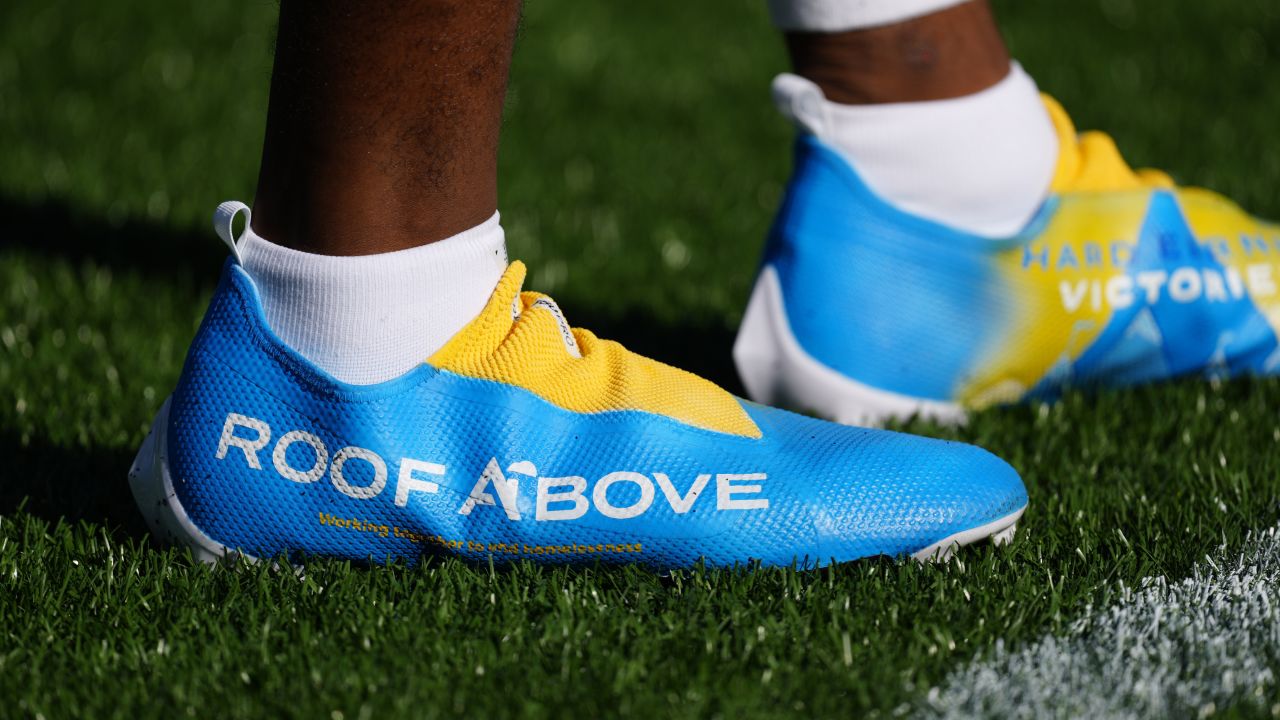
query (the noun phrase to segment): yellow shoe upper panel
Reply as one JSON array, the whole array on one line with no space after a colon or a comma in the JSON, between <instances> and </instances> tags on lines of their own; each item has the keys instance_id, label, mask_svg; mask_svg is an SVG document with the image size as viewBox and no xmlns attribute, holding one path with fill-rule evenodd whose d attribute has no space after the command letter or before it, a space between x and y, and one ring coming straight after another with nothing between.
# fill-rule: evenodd
<instances>
[{"instance_id":1,"label":"yellow shoe upper panel","mask_svg":"<svg viewBox=\"0 0 1280 720\"><path fill-rule=\"evenodd\" d=\"M510 265L481 314L427 361L433 366L461 375L495 381L522 388L566 410L588 413L634 410L666 416L689 425L713 431L754 438L762 435L737 398L698 376L632 353L616 342L601 340L588 331L570 328L557 306L543 294L520 291L526 270L518 260Z\"/></svg>"}]
</instances>

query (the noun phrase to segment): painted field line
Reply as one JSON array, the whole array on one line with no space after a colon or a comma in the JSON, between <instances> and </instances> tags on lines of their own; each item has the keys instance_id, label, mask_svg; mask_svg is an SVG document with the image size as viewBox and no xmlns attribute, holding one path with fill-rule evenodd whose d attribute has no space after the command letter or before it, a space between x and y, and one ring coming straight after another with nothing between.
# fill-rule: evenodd
<instances>
[{"instance_id":1,"label":"painted field line","mask_svg":"<svg viewBox=\"0 0 1280 720\"><path fill-rule=\"evenodd\" d=\"M1238 703L1268 703L1277 696L1276 673L1280 665L1280 528L1251 534L1239 554L1225 561L1205 558L1187 579L1171 583L1162 577L1145 580L1138 589L1124 590L1122 600L1109 607L1090 610L1061 636L1047 636L1010 652L999 642L991 654L956 671L944 683L927 694L921 716L945 718L976 717L1027 718L1062 717L1112 718L1205 717ZM1280 706L1272 706L1272 715L1280 714Z\"/></svg>"}]
</instances>

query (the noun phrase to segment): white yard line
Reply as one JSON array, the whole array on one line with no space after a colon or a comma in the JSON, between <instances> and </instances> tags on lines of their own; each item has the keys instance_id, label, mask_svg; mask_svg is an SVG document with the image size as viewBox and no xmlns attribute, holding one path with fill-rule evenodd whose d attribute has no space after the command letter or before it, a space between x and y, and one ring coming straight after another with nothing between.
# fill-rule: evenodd
<instances>
[{"instance_id":1,"label":"white yard line","mask_svg":"<svg viewBox=\"0 0 1280 720\"><path fill-rule=\"evenodd\" d=\"M1280 665L1280 528L1253 534L1236 557L1225 562L1206 558L1187 579L1171 583L1162 578L1148 580L1113 606L1089 611L1062 636L1047 636L1010 652L999 642L991 654L958 670L926 696L922 716L943 718L980 717L1027 718L1060 717L1110 718L1205 717L1240 702L1269 702L1277 694L1275 669ZM1272 714L1280 714L1280 706L1272 706Z\"/></svg>"}]
</instances>

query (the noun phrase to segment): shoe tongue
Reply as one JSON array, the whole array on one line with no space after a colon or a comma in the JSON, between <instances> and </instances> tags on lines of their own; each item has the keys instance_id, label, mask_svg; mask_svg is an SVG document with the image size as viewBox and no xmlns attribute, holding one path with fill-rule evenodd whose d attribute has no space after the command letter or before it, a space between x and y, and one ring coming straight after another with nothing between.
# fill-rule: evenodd
<instances>
[{"instance_id":1,"label":"shoe tongue","mask_svg":"<svg viewBox=\"0 0 1280 720\"><path fill-rule=\"evenodd\" d=\"M548 328L554 327L567 353L576 358L582 355L571 327L557 304L548 296L532 292L522 292L522 286L527 274L527 267L521 261L513 261L499 280L487 304L476 317L429 359L429 363L438 367L454 363L461 355L473 358L491 355L510 337L521 318L532 311L544 311L553 318L554 323L538 326L540 334L553 331Z\"/></svg>"},{"instance_id":2,"label":"shoe tongue","mask_svg":"<svg viewBox=\"0 0 1280 720\"><path fill-rule=\"evenodd\" d=\"M519 261L513 261L507 267L494 289L489 300L477 316L457 333L439 350L428 359L428 363L439 367L461 356L473 357L490 355L506 340L516 321L525 310L521 295L521 287L527 273L525 265Z\"/></svg>"},{"instance_id":3,"label":"shoe tongue","mask_svg":"<svg viewBox=\"0 0 1280 720\"><path fill-rule=\"evenodd\" d=\"M572 331L557 305L549 297L533 292L520 292L527 269L517 260L504 273L485 308L426 362L440 370L522 388L561 408L576 412L639 411L667 417L692 426L752 438L762 437L759 427L734 396L702 378L630 352L616 342L598 339L587 330Z\"/></svg>"},{"instance_id":4,"label":"shoe tongue","mask_svg":"<svg viewBox=\"0 0 1280 720\"><path fill-rule=\"evenodd\" d=\"M1136 172L1125 161L1113 139L1104 133L1095 131L1078 133L1072 121L1061 104L1047 94L1041 96L1057 132L1059 144L1059 160L1051 186L1053 192L1073 191L1077 192L1135 190L1153 187L1172 187L1173 183L1167 176L1157 171L1144 170Z\"/></svg>"},{"instance_id":5,"label":"shoe tongue","mask_svg":"<svg viewBox=\"0 0 1280 720\"><path fill-rule=\"evenodd\" d=\"M515 314L516 321L524 311L536 308L545 310L551 314L555 322L566 351L573 357L578 358L582 356L574 333L563 313L553 299L548 296L530 292L520 294L523 305L520 311Z\"/></svg>"}]
</instances>

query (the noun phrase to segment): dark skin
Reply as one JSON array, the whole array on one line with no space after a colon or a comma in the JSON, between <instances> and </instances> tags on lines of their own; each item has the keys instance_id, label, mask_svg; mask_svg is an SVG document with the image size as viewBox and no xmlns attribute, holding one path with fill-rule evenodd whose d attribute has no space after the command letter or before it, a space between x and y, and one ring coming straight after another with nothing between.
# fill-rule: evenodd
<instances>
[{"instance_id":1,"label":"dark skin","mask_svg":"<svg viewBox=\"0 0 1280 720\"><path fill-rule=\"evenodd\" d=\"M931 14L890 25L838 33L791 32L785 36L794 71L816 83L830 101L845 104L865 104L940 100L968 95L994 85L1008 74L1011 60L987 0L972 0Z\"/></svg>"},{"instance_id":2,"label":"dark skin","mask_svg":"<svg viewBox=\"0 0 1280 720\"><path fill-rule=\"evenodd\" d=\"M264 146L252 223L255 231L273 242L302 251L328 255L364 255L412 248L454 235L487 220L497 209L497 156L502 107L519 18L520 0L439 0L395 1L282 0ZM973 0L929 15L886 26L839 33L788 33L786 39L795 72L816 82L831 101L848 104L904 102L960 97L994 85L1008 74L1009 57L986 0Z\"/></svg>"},{"instance_id":3,"label":"dark skin","mask_svg":"<svg viewBox=\"0 0 1280 720\"><path fill-rule=\"evenodd\" d=\"M486 221L497 208L497 154L502 107L519 16L519 0L421 0L416 2L321 0L282 0L264 147L252 223L259 235L288 247L325 255L362 255L407 249L447 237Z\"/></svg>"}]
</instances>

